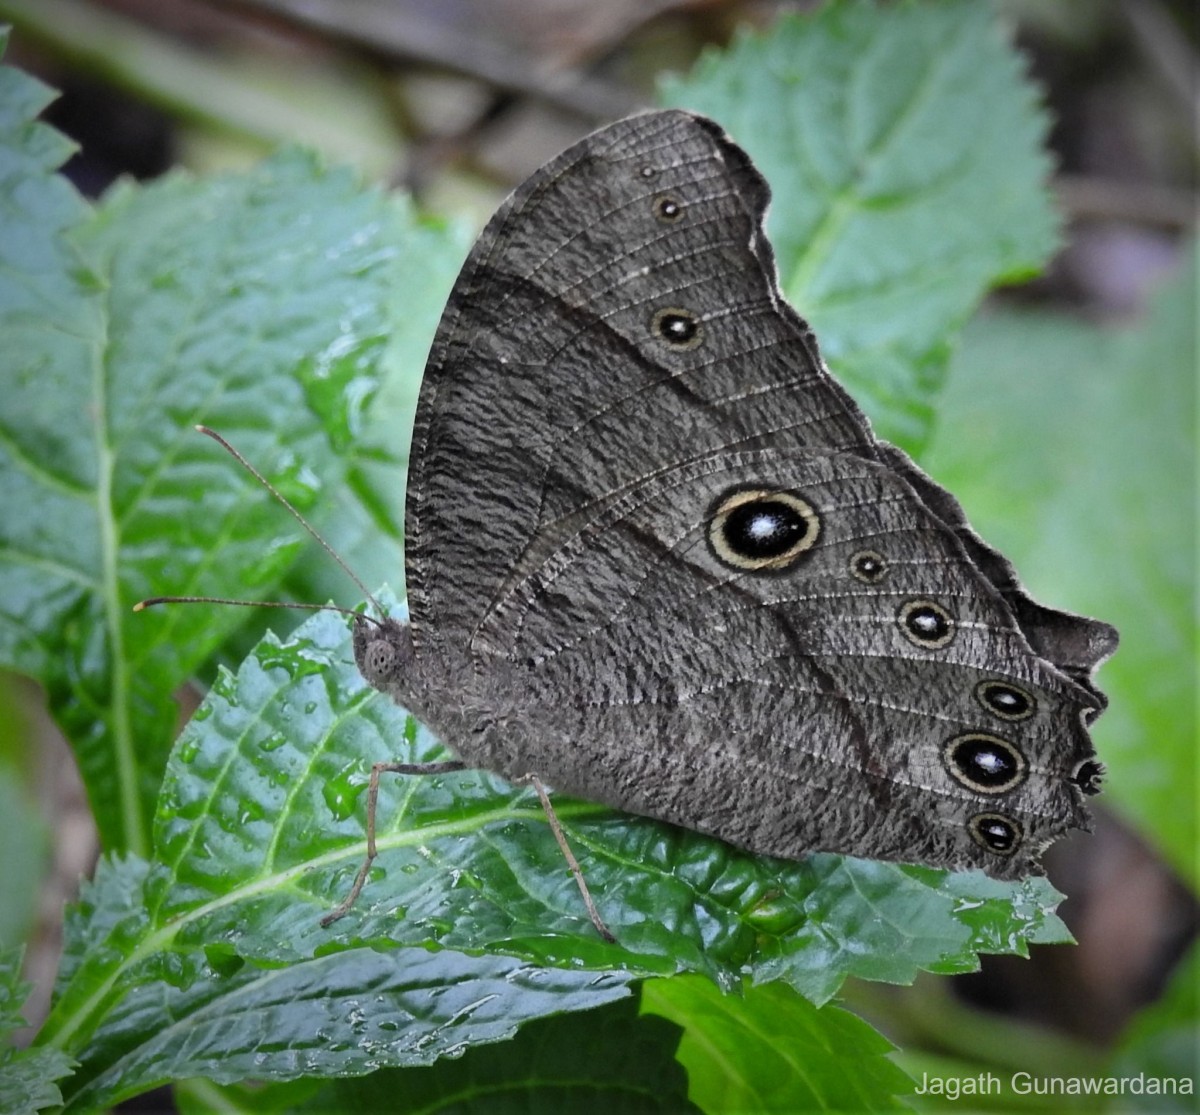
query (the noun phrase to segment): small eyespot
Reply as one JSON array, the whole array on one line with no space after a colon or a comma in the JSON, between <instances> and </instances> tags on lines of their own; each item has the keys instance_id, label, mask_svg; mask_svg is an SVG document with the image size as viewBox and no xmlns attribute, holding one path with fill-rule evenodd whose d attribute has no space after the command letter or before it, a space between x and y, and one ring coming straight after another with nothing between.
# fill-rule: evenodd
<instances>
[{"instance_id":1,"label":"small eyespot","mask_svg":"<svg viewBox=\"0 0 1200 1115\"><path fill-rule=\"evenodd\" d=\"M701 343L703 332L699 319L691 311L674 306L656 311L651 324L652 333L655 337L672 348L682 350L695 348Z\"/></svg>"},{"instance_id":2,"label":"small eyespot","mask_svg":"<svg viewBox=\"0 0 1200 1115\"><path fill-rule=\"evenodd\" d=\"M1101 782L1106 772L1103 765L1092 758L1079 762L1069 780L1076 785L1085 794L1094 795L1101 792Z\"/></svg>"},{"instance_id":3,"label":"small eyespot","mask_svg":"<svg viewBox=\"0 0 1200 1115\"><path fill-rule=\"evenodd\" d=\"M898 612L897 620L901 633L912 643L920 647L934 649L944 647L953 640L956 630L954 618L943 606L927 599L915 599L905 603Z\"/></svg>"},{"instance_id":4,"label":"small eyespot","mask_svg":"<svg viewBox=\"0 0 1200 1115\"><path fill-rule=\"evenodd\" d=\"M978 844L987 850L1002 856L1011 856L1022 840L1021 826L1014 820L997 813L979 813L970 819L967 826L971 836Z\"/></svg>"},{"instance_id":5,"label":"small eyespot","mask_svg":"<svg viewBox=\"0 0 1200 1115\"><path fill-rule=\"evenodd\" d=\"M789 568L815 544L820 533L820 519L812 505L795 493L768 489L738 489L719 498L709 515L708 540L712 551L720 562L737 570L771 572L781 572Z\"/></svg>"},{"instance_id":6,"label":"small eyespot","mask_svg":"<svg viewBox=\"0 0 1200 1115\"><path fill-rule=\"evenodd\" d=\"M1033 715L1037 707L1035 698L1026 690L1007 681L986 680L979 683L975 688L975 696L979 703L989 712L1004 720L1017 721L1026 719Z\"/></svg>"},{"instance_id":7,"label":"small eyespot","mask_svg":"<svg viewBox=\"0 0 1200 1115\"><path fill-rule=\"evenodd\" d=\"M671 196L663 195L655 199L653 203L653 210L656 217L661 221L667 223L674 223L682 217L684 212L684 206L679 200Z\"/></svg>"},{"instance_id":8,"label":"small eyespot","mask_svg":"<svg viewBox=\"0 0 1200 1115\"><path fill-rule=\"evenodd\" d=\"M848 563L851 574L857 579L868 584L874 584L880 582L887 574L888 568L885 558L878 552L871 550L862 550L852 555Z\"/></svg>"},{"instance_id":9,"label":"small eyespot","mask_svg":"<svg viewBox=\"0 0 1200 1115\"><path fill-rule=\"evenodd\" d=\"M647 165L642 167L640 171L641 177L645 179L651 179L658 175L658 169L655 167Z\"/></svg>"},{"instance_id":10,"label":"small eyespot","mask_svg":"<svg viewBox=\"0 0 1200 1115\"><path fill-rule=\"evenodd\" d=\"M986 794L999 794L1008 792L1024 782L1027 776L1028 764L1018 748L1010 742L997 736L973 731L950 739L943 748L943 761L949 773L962 785L976 792Z\"/></svg>"}]
</instances>

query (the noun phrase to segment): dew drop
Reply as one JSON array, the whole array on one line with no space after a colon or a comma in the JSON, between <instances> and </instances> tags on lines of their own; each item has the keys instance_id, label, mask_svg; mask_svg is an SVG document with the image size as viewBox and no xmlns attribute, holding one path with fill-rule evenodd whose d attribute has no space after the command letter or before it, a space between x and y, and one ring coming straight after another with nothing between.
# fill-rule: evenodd
<instances>
[{"instance_id":1,"label":"dew drop","mask_svg":"<svg viewBox=\"0 0 1200 1115\"><path fill-rule=\"evenodd\" d=\"M187 764L192 763L196 758L200 749L199 740L195 737L186 737L178 744L177 756L180 762Z\"/></svg>"},{"instance_id":2,"label":"dew drop","mask_svg":"<svg viewBox=\"0 0 1200 1115\"><path fill-rule=\"evenodd\" d=\"M248 801L243 803L238 820L239 826L244 826L253 822L261 821L265 819L265 811L260 803L253 801Z\"/></svg>"},{"instance_id":3,"label":"dew drop","mask_svg":"<svg viewBox=\"0 0 1200 1115\"><path fill-rule=\"evenodd\" d=\"M344 821L352 815L366 785L359 772L358 764L354 763L346 766L337 774L327 780L321 791L326 804L335 820Z\"/></svg>"}]
</instances>

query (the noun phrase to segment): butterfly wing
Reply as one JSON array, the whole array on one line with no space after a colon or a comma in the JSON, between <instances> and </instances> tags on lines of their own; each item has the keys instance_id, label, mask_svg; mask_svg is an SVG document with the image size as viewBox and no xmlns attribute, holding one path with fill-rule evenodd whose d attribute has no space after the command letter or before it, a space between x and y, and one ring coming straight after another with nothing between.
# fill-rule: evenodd
<instances>
[{"instance_id":1,"label":"butterfly wing","mask_svg":"<svg viewBox=\"0 0 1200 1115\"><path fill-rule=\"evenodd\" d=\"M811 332L781 297L762 223L770 193L748 159L712 122L674 110L631 118L592 135L537 172L496 214L466 263L435 341L418 408L407 509L409 599L418 678L428 690L458 684L454 715L440 713L438 693L415 694L413 703L466 759L514 776L533 770L561 789L710 832L760 852L795 857L817 848L1020 875L1034 869L1041 846L1087 819L1080 792L1096 779L1084 722L1103 705L1089 677L1116 637L1106 626L1039 607L1024 594L1006 561L974 536L956 502L895 449L875 440L862 414L823 368Z\"/></svg>"},{"instance_id":2,"label":"butterfly wing","mask_svg":"<svg viewBox=\"0 0 1200 1115\"><path fill-rule=\"evenodd\" d=\"M509 198L482 233L458 279L434 342L419 397L406 509L406 573L415 642L471 634L525 569L536 565L552 525L595 510L655 471L714 450L755 444L849 446L872 452L867 424L843 390L821 370L811 333L778 294L772 253L759 219L770 195L760 175L712 122L672 110L632 117L589 136L543 168ZM781 398L804 400L781 420Z\"/></svg>"},{"instance_id":3,"label":"butterfly wing","mask_svg":"<svg viewBox=\"0 0 1200 1115\"><path fill-rule=\"evenodd\" d=\"M640 486L567 539L506 602L504 621L487 635L515 672L505 685L530 697L505 726L505 741L521 740L519 752L499 758L510 775L525 767L582 796L697 828L758 851L792 858L820 848L882 859L981 867L1002 878L1029 874L1045 844L1087 821L1079 773L1093 758L1083 720L1099 706L1090 691L1033 650L1005 599L967 557L957 536L891 468L850 454L762 449L723 454L666 471ZM713 503L751 490L802 497L819 527L814 545L775 567L748 568L722 539Z\"/></svg>"}]
</instances>

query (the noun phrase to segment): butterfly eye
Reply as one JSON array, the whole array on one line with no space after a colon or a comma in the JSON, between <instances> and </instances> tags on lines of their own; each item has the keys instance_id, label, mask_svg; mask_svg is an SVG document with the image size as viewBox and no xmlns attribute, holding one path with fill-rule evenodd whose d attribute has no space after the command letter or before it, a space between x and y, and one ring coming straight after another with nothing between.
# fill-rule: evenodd
<instances>
[{"instance_id":1,"label":"butterfly eye","mask_svg":"<svg viewBox=\"0 0 1200 1115\"><path fill-rule=\"evenodd\" d=\"M655 215L660 221L672 223L677 221L683 216L684 206L674 197L664 195L654 199L653 210Z\"/></svg>"},{"instance_id":2,"label":"butterfly eye","mask_svg":"<svg viewBox=\"0 0 1200 1115\"><path fill-rule=\"evenodd\" d=\"M878 583L886 576L888 569L886 561L882 555L875 551L869 550L863 550L852 555L848 563L851 574L857 579L865 583L872 584Z\"/></svg>"},{"instance_id":3,"label":"butterfly eye","mask_svg":"<svg viewBox=\"0 0 1200 1115\"><path fill-rule=\"evenodd\" d=\"M981 733L969 733L949 739L943 750L943 759L948 771L956 780L969 789L986 794L998 794L1008 792L1022 783L1027 776L1028 766L1024 756L1012 743L997 736Z\"/></svg>"},{"instance_id":4,"label":"butterfly eye","mask_svg":"<svg viewBox=\"0 0 1200 1115\"><path fill-rule=\"evenodd\" d=\"M1005 720L1016 721L1027 719L1036 711L1036 701L1032 695L1025 690L1008 682L985 680L977 685L975 689L976 698L986 710Z\"/></svg>"},{"instance_id":5,"label":"butterfly eye","mask_svg":"<svg viewBox=\"0 0 1200 1115\"><path fill-rule=\"evenodd\" d=\"M1078 764L1070 779L1082 792L1091 795L1098 794L1101 789L1100 783L1105 773L1104 765L1095 760L1087 759Z\"/></svg>"},{"instance_id":6,"label":"butterfly eye","mask_svg":"<svg viewBox=\"0 0 1200 1115\"><path fill-rule=\"evenodd\" d=\"M733 568L741 570L780 572L790 567L800 556L814 545L820 532L820 517L807 501L791 492L756 489L742 489L723 495L710 515L708 535L710 545L717 559Z\"/></svg>"},{"instance_id":7,"label":"butterfly eye","mask_svg":"<svg viewBox=\"0 0 1200 1115\"><path fill-rule=\"evenodd\" d=\"M902 634L913 644L921 647L934 649L943 647L953 640L956 630L954 619L945 608L933 601L925 599L907 601L898 612L897 621Z\"/></svg>"},{"instance_id":8,"label":"butterfly eye","mask_svg":"<svg viewBox=\"0 0 1200 1115\"><path fill-rule=\"evenodd\" d=\"M381 680L386 678L392 670L398 657L395 647L388 640L381 638L376 638L369 643L366 649L364 659L364 671L369 680Z\"/></svg>"},{"instance_id":9,"label":"butterfly eye","mask_svg":"<svg viewBox=\"0 0 1200 1115\"><path fill-rule=\"evenodd\" d=\"M669 346L676 349L691 349L698 346L702 339L702 330L700 321L690 310L672 307L658 310L652 319L651 328L654 336Z\"/></svg>"},{"instance_id":10,"label":"butterfly eye","mask_svg":"<svg viewBox=\"0 0 1200 1115\"><path fill-rule=\"evenodd\" d=\"M1016 821L997 813L981 813L972 817L968 823L968 829L973 839L985 849L1002 856L1009 856L1016 850L1022 839L1021 827Z\"/></svg>"}]
</instances>

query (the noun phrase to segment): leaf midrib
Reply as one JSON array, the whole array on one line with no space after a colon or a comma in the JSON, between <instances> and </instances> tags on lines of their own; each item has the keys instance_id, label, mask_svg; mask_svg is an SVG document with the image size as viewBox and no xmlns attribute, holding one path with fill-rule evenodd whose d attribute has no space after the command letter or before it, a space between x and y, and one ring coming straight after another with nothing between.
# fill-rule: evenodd
<instances>
[{"instance_id":1,"label":"leaf midrib","mask_svg":"<svg viewBox=\"0 0 1200 1115\"><path fill-rule=\"evenodd\" d=\"M113 478L117 453L109 439L109 401L110 353L111 288L106 286L104 294L104 312L99 315L100 335L96 343L94 358L92 424L97 459L96 504L101 564L99 589L108 638L111 674L111 729L115 762L122 849L143 858L149 855L146 826L138 784L138 766L130 715L130 676L123 635L124 630L118 567L120 550L118 518L113 502Z\"/></svg>"},{"instance_id":2,"label":"leaf midrib","mask_svg":"<svg viewBox=\"0 0 1200 1115\"><path fill-rule=\"evenodd\" d=\"M342 846L286 868L256 877L222 895L169 918L167 924L151 930L130 951L97 985L94 991L55 1028L57 1020L53 1014L42 1029L40 1045L66 1050L72 1048L71 1039L101 1010L124 975L155 954L166 951L177 936L189 925L232 905L286 890L305 893L296 883L314 872L348 859L361 860L366 851L365 835L362 840ZM545 820L540 807L516 807L509 805L451 821L442 821L377 838L377 846L380 851L425 844L431 841L473 832L488 825L508 821ZM578 808L567 807L559 812L567 816L597 808L580 802Z\"/></svg>"}]
</instances>

